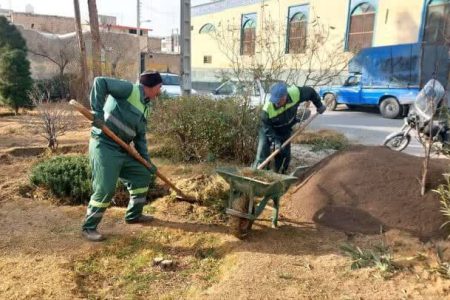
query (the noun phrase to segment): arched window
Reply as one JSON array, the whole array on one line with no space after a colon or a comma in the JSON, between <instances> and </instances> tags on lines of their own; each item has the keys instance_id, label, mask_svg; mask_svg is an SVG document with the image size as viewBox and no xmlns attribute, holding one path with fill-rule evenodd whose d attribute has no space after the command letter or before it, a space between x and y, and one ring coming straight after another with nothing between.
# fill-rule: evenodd
<instances>
[{"instance_id":1,"label":"arched window","mask_svg":"<svg viewBox=\"0 0 450 300\"><path fill-rule=\"evenodd\" d=\"M250 14L246 15L243 15L242 21L241 32L242 39L241 40L241 54L244 55L253 55L255 52L256 29L256 14Z\"/></svg>"},{"instance_id":2,"label":"arched window","mask_svg":"<svg viewBox=\"0 0 450 300\"><path fill-rule=\"evenodd\" d=\"M375 8L371 4L367 2L363 2L354 8L351 13L350 24L348 35L348 49L351 51L357 51L362 48L371 47L372 43L375 20Z\"/></svg>"},{"instance_id":3,"label":"arched window","mask_svg":"<svg viewBox=\"0 0 450 300\"><path fill-rule=\"evenodd\" d=\"M215 31L215 26L213 24L209 23L208 23L204 25L200 28L199 33L202 34L213 32Z\"/></svg>"},{"instance_id":4,"label":"arched window","mask_svg":"<svg viewBox=\"0 0 450 300\"><path fill-rule=\"evenodd\" d=\"M450 0L431 0L428 4L425 25L423 40L425 42L439 44L450 44Z\"/></svg>"},{"instance_id":5,"label":"arched window","mask_svg":"<svg viewBox=\"0 0 450 300\"><path fill-rule=\"evenodd\" d=\"M302 12L298 12L293 15L289 20L288 27L288 43L287 47L288 53L301 53L305 51L306 45L307 21L307 17Z\"/></svg>"}]
</instances>

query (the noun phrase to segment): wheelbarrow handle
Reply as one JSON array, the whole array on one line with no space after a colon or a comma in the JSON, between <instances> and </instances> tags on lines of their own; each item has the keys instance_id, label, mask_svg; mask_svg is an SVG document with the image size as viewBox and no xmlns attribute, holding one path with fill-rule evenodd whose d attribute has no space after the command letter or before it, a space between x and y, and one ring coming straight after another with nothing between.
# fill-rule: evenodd
<instances>
[{"instance_id":1,"label":"wheelbarrow handle","mask_svg":"<svg viewBox=\"0 0 450 300\"><path fill-rule=\"evenodd\" d=\"M104 124L101 129L105 135L110 138L128 152L131 156L142 164L148 169L152 169L154 167L146 160L132 147L126 143L122 140ZM76 108L81 114L91 121L94 119L92 113L82 105L75 100L70 100L69 104ZM167 177L162 174L157 170L155 175L160 178L164 182L172 188L177 194L183 198L189 198L185 194L174 185Z\"/></svg>"},{"instance_id":2,"label":"wheelbarrow handle","mask_svg":"<svg viewBox=\"0 0 450 300\"><path fill-rule=\"evenodd\" d=\"M320 114L318 113L317 113L312 116L294 132L281 146L279 149L277 149L268 156L257 168L258 170L262 170L278 153L296 137Z\"/></svg>"}]
</instances>

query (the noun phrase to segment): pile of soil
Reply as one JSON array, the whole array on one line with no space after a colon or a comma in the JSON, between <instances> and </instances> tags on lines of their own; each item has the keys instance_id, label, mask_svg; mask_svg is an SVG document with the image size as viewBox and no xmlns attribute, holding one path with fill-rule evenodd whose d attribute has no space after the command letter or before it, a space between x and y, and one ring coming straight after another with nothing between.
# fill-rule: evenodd
<instances>
[{"instance_id":1,"label":"pile of soil","mask_svg":"<svg viewBox=\"0 0 450 300\"><path fill-rule=\"evenodd\" d=\"M449 161L442 159L434 159L430 161L427 192L424 196L420 196L420 182L423 158L408 155L390 150L384 147L375 147L355 146L345 151L334 154L313 167L303 175L299 184L291 189L291 193L284 201L283 214L289 218L305 222L314 222L347 232L357 232L369 234L374 234L394 228L409 232L424 240L442 235L443 231L440 227L446 221L440 210L439 196L432 190L445 181L443 174L448 172Z\"/></svg>"}]
</instances>

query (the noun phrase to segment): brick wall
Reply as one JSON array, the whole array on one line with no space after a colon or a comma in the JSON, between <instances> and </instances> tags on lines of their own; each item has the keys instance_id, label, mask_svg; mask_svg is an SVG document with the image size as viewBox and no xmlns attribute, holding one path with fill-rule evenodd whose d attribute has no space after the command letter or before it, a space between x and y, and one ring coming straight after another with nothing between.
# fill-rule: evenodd
<instances>
[{"instance_id":1,"label":"brick wall","mask_svg":"<svg viewBox=\"0 0 450 300\"><path fill-rule=\"evenodd\" d=\"M39 31L52 33L56 33L60 34L73 32L76 30L74 18L68 17L64 17L48 15L40 15L29 13L12 12L12 23L18 25L22 25L26 29L33 29Z\"/></svg>"}]
</instances>

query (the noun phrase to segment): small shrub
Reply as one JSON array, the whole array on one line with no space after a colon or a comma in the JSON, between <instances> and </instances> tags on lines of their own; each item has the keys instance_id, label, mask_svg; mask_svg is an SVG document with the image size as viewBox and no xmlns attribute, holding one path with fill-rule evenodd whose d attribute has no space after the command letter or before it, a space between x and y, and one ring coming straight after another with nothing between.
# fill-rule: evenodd
<instances>
[{"instance_id":1,"label":"small shrub","mask_svg":"<svg viewBox=\"0 0 450 300\"><path fill-rule=\"evenodd\" d=\"M439 247L436 247L437 261L438 266L435 269L436 272L442 277L446 279L450 279L450 262L444 260L444 252L448 249L437 246Z\"/></svg>"},{"instance_id":2,"label":"small shrub","mask_svg":"<svg viewBox=\"0 0 450 300\"><path fill-rule=\"evenodd\" d=\"M434 192L438 193L440 197L441 210L440 210L444 216L447 220L441 227L443 228L450 224L450 174L443 174L446 180L446 183L438 186L437 190L434 190Z\"/></svg>"},{"instance_id":3,"label":"small shrub","mask_svg":"<svg viewBox=\"0 0 450 300\"><path fill-rule=\"evenodd\" d=\"M237 99L230 99L217 101L208 98L196 97L181 97L174 100L161 100L156 103L150 124L151 128L155 134L167 137L170 141L171 150L166 152L172 153L174 159L185 161L212 161L219 159L235 160L245 163L251 162L254 158L256 147L259 122L259 109L250 108L244 105Z\"/></svg>"},{"instance_id":4,"label":"small shrub","mask_svg":"<svg viewBox=\"0 0 450 300\"><path fill-rule=\"evenodd\" d=\"M31 174L30 180L32 184L43 187L51 191L56 197L61 198L61 203L80 204L86 204L89 200L91 192L91 173L88 158L84 156L58 156L39 163L33 167Z\"/></svg>"},{"instance_id":5,"label":"small shrub","mask_svg":"<svg viewBox=\"0 0 450 300\"><path fill-rule=\"evenodd\" d=\"M382 244L374 246L373 249L362 249L356 246L349 244L344 244L340 247L342 252L346 255L352 258L352 262L351 267L352 270L357 269L368 267L375 267L384 273L392 273L397 268L393 261L389 248Z\"/></svg>"},{"instance_id":6,"label":"small shrub","mask_svg":"<svg viewBox=\"0 0 450 300\"><path fill-rule=\"evenodd\" d=\"M62 204L69 204L73 205L88 204L92 190L91 175L91 171L88 158L85 156L58 156L47 160L43 161L35 165L32 170L30 178L30 182L34 185L43 187L49 191L58 198L58 202ZM127 206L129 198L128 192L122 183L118 181L115 195L113 199L112 204L116 206ZM154 176L149 184L151 188L154 184Z\"/></svg>"}]
</instances>

